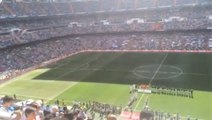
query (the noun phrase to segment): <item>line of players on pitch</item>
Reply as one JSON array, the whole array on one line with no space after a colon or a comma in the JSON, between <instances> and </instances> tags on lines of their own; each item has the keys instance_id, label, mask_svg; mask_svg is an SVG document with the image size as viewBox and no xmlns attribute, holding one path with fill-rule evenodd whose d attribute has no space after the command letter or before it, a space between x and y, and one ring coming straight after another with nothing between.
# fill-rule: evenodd
<instances>
[{"instance_id":1,"label":"line of players on pitch","mask_svg":"<svg viewBox=\"0 0 212 120\"><path fill-rule=\"evenodd\" d=\"M160 86L149 85L141 84L143 85L138 85L132 84L134 85L130 86L130 93L134 93L138 91L140 89L150 90L152 94L170 95L175 96L185 97L190 98L194 98L194 94L193 96L194 92L193 89L189 89L177 88L172 88Z\"/></svg>"},{"instance_id":2,"label":"line of players on pitch","mask_svg":"<svg viewBox=\"0 0 212 120\"><path fill-rule=\"evenodd\" d=\"M194 97L193 94L193 89L187 89L177 88L173 88L163 87L151 86L151 90L153 94L159 94L168 95L177 96L184 97L193 98Z\"/></svg>"}]
</instances>

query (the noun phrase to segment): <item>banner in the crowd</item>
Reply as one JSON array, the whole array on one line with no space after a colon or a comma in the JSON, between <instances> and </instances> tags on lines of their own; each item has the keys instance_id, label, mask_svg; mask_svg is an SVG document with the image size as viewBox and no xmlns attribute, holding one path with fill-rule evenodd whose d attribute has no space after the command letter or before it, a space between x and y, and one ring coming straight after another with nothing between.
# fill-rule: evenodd
<instances>
[{"instance_id":1,"label":"banner in the crowd","mask_svg":"<svg viewBox=\"0 0 212 120\"><path fill-rule=\"evenodd\" d=\"M138 92L141 93L151 94L153 92L151 90L147 89L138 89Z\"/></svg>"},{"instance_id":2,"label":"banner in the crowd","mask_svg":"<svg viewBox=\"0 0 212 120\"><path fill-rule=\"evenodd\" d=\"M146 84L141 84L139 87L138 92L141 93L151 94L151 90L150 89L149 90L150 86Z\"/></svg>"}]
</instances>

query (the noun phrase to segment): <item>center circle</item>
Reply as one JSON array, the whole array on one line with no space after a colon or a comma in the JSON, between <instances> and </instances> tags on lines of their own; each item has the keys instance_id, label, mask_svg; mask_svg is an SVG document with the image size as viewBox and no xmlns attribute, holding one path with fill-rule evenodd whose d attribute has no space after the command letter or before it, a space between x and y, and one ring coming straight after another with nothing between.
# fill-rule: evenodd
<instances>
[{"instance_id":1,"label":"center circle","mask_svg":"<svg viewBox=\"0 0 212 120\"><path fill-rule=\"evenodd\" d=\"M136 68L133 70L133 74L140 78L151 79L169 79L178 77L183 74L183 71L179 68L175 66L167 65L143 65L145 66L140 66Z\"/></svg>"}]
</instances>

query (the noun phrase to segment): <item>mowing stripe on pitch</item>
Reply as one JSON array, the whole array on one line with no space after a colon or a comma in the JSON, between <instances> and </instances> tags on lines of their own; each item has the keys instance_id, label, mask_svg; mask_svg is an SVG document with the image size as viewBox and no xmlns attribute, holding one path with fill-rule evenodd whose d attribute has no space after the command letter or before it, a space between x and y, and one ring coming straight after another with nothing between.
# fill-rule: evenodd
<instances>
[{"instance_id":1,"label":"mowing stripe on pitch","mask_svg":"<svg viewBox=\"0 0 212 120\"><path fill-rule=\"evenodd\" d=\"M95 58L90 60L85 63L80 65L76 68L64 73L61 75L55 78L58 79L59 79L71 73L71 72L75 72L76 71L85 65L89 64L91 62L96 60L97 58L96 56ZM49 99L52 100L58 96L66 91L75 85L79 83L77 82L73 82L73 83L61 91L56 94Z\"/></svg>"}]
</instances>

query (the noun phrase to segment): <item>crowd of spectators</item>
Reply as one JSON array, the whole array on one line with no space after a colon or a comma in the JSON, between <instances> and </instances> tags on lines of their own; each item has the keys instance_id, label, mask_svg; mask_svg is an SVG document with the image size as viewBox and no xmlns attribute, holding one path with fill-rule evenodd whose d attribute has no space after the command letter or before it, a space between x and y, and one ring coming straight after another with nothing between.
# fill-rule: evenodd
<instances>
[{"instance_id":1,"label":"crowd of spectators","mask_svg":"<svg viewBox=\"0 0 212 120\"><path fill-rule=\"evenodd\" d=\"M158 110L155 110L149 107L148 102L149 102L148 99L149 101L148 97L145 102L145 105L140 114L140 120L183 120L181 119L190 120L198 120L198 118L193 118L193 117L189 115L185 116L182 116L182 115L178 113L174 113L166 112Z\"/></svg>"},{"instance_id":2,"label":"crowd of spectators","mask_svg":"<svg viewBox=\"0 0 212 120\"><path fill-rule=\"evenodd\" d=\"M107 116L111 114L116 115L117 115L121 114L122 110L122 108L123 107L119 106L120 107L108 104L101 103L99 102L94 101L92 102L87 103L88 108L87 106L88 109L89 107L92 115L92 118L95 118L95 113L98 113L100 118L103 119Z\"/></svg>"},{"instance_id":3,"label":"crowd of spectators","mask_svg":"<svg viewBox=\"0 0 212 120\"><path fill-rule=\"evenodd\" d=\"M18 21L1 21L0 24L0 32L9 31L13 28L18 28L23 30L26 29L32 29L44 27L48 27L64 25L67 26L71 23L77 23L82 27L88 27L104 25L104 24L109 25L118 25L125 24L130 20L134 18L138 18L141 20L140 23L147 24L154 23L158 23L165 24L164 27L165 31L166 29L166 23L168 27L173 26L172 28L179 26L177 29L179 28L188 29L193 29L205 27L204 25L208 26L211 22L210 17L212 14L212 10L211 5L209 6L194 6L182 8L170 8L156 9L138 10L132 11L128 14L129 11L115 12L103 13L102 12L100 17L99 13L94 13L91 15L85 15L81 14L71 15L68 17L61 16L59 17L54 17L43 19L33 19ZM136 22L136 20L132 21L130 22ZM173 24L178 24L176 25L171 25ZM149 27L148 24L147 27Z\"/></svg>"},{"instance_id":4,"label":"crowd of spectators","mask_svg":"<svg viewBox=\"0 0 212 120\"><path fill-rule=\"evenodd\" d=\"M0 68L4 68L5 71L14 70L22 70L30 67L35 66L46 61L60 57L66 55L72 54L80 51L87 50L210 50L209 45L209 38L212 38L212 32L179 32L165 33L161 33L152 33L134 34L130 33L126 34L107 34L93 35L73 36L69 36L61 38L53 38L49 40L28 44L20 46L13 48L5 49L1 50L0 55L1 59L0 64Z\"/></svg>"},{"instance_id":5,"label":"crowd of spectators","mask_svg":"<svg viewBox=\"0 0 212 120\"><path fill-rule=\"evenodd\" d=\"M209 0L198 0L194 3L194 0L175 0L176 2L169 0L163 0L156 2L157 0L118 0L115 5L113 0L107 0L105 1L92 1L82 2L60 3L48 3L36 2L28 3L22 2L0 3L0 18L5 18L13 16L23 16L21 17L44 15L52 15L85 12L104 11L100 16L99 13L92 13L91 15L77 14L67 17L60 17L31 20L24 20L0 21L0 77L0 81L10 76L12 76L20 71L50 60L85 50L211 50L208 39L212 39L212 32L208 29L212 29L212 9L211 5L207 6L199 6L177 7L178 6L188 4L209 3ZM33 102L29 103L24 103L18 107L10 107L13 99L7 96L2 99L2 105L0 108L0 119L2 114L8 116L13 119L17 118L22 120L29 119L30 120L37 116L42 120L46 120L59 117L60 119L69 120L75 119L79 120L90 119L86 113L89 108L91 119L95 116L94 112L99 114L101 118L107 116L111 113L115 114L120 113L116 106L95 102L83 104L87 109L82 109L80 105L76 105L68 112L66 107L60 108L58 105L54 106L43 106L44 103ZM164 114L158 111L150 113L159 119L166 117L170 118L170 114ZM176 6L169 8L155 8L159 6ZM133 101L136 95L133 94L129 104ZM121 9L129 10L127 11L116 11ZM185 96L193 96L188 92ZM152 8L140 10L137 8ZM127 13L133 8L133 12ZM13 48L14 45L22 45ZM41 117L38 113L42 113ZM107 14L104 13L107 10Z\"/></svg>"},{"instance_id":6,"label":"crowd of spectators","mask_svg":"<svg viewBox=\"0 0 212 120\"><path fill-rule=\"evenodd\" d=\"M14 95L14 98L7 96L0 98L0 119L3 120L95 120L97 119L102 120L106 118L108 120L116 120L116 116L114 115L120 114L120 112L116 113L115 114L116 110L119 110L119 107L108 104L105 104L97 102L73 102L75 103L69 105L63 104L45 104L45 100L34 100L30 99L26 100L20 100L16 99L16 95Z\"/></svg>"},{"instance_id":7,"label":"crowd of spectators","mask_svg":"<svg viewBox=\"0 0 212 120\"><path fill-rule=\"evenodd\" d=\"M62 101L56 100L54 104L47 104L43 99L39 100L31 100L33 99L24 100L16 99L19 97L15 95L13 95L13 97L6 96L0 97L0 119L3 120L115 120L120 119L120 115L123 110L121 106L117 106L109 104L102 103L94 101L84 102L80 102L74 101L70 104L66 104L63 99ZM154 119L161 120L179 120L183 119L190 120L198 120L197 118L193 118L190 116L183 116L178 113L175 114L173 113L164 112L159 110L154 110L148 107L148 99L146 99L145 105L140 114L140 120L149 119L156 120Z\"/></svg>"},{"instance_id":8,"label":"crowd of spectators","mask_svg":"<svg viewBox=\"0 0 212 120\"><path fill-rule=\"evenodd\" d=\"M158 33L160 34L154 33L156 34L148 33L141 34L135 35L137 34L119 35L115 36L111 35L111 36L107 35L99 36L86 36L79 37L77 38L83 41L81 44L85 49L102 50L111 50L109 49L116 50L209 50L208 43L208 38L212 37L211 36L210 33L198 32L192 33L179 33L176 32L172 33Z\"/></svg>"},{"instance_id":9,"label":"crowd of spectators","mask_svg":"<svg viewBox=\"0 0 212 120\"><path fill-rule=\"evenodd\" d=\"M191 7L179 8L174 8L154 9L144 10L131 12L130 14L126 14L126 12L103 14L100 17L98 14L88 15L78 15L66 17L57 17L42 19L17 20L9 21L0 21L0 48L4 48L18 44L28 43L29 42L41 40L68 35L79 34L89 34L104 33L111 32L109 33L120 32L127 32L138 31L136 32L145 31L159 31L182 30L192 30L203 29L207 30L212 28L212 11L211 6L189 6Z\"/></svg>"},{"instance_id":10,"label":"crowd of spectators","mask_svg":"<svg viewBox=\"0 0 212 120\"><path fill-rule=\"evenodd\" d=\"M171 113L165 112L154 110L152 110L147 107L148 108L146 108L142 111L141 116L144 117L140 119L143 120L147 120L145 119L152 120L183 120L181 119L190 120L198 120L198 118L192 118L192 117L188 115L189 116L182 116L178 113L175 114Z\"/></svg>"},{"instance_id":11,"label":"crowd of spectators","mask_svg":"<svg viewBox=\"0 0 212 120\"><path fill-rule=\"evenodd\" d=\"M22 16L29 16L48 15L63 14L81 12L89 13L99 11L109 11L124 10L128 10L142 8L152 8L168 6L177 6L190 5L209 4L212 2L209 0L158 0L114 0L105 0L91 1L61 2L17 2L13 0L10 1L12 2L7 1L9 2L4 2L4 1L0 4L1 12L1 17Z\"/></svg>"},{"instance_id":12,"label":"crowd of spectators","mask_svg":"<svg viewBox=\"0 0 212 120\"><path fill-rule=\"evenodd\" d=\"M162 30L160 29L162 28L156 28L153 26L157 26L155 27L159 26L155 24L138 24L128 25L122 24L124 25L115 25L101 26L83 27L64 27L45 29L36 31L32 31L22 30L15 32L11 32L10 34L4 35L0 35L0 48L5 48L9 46L11 46L19 44L28 43L33 41L44 40L56 37L59 37L67 35L86 34L105 33L125 32L129 32L136 31L136 32L148 30L149 29L150 31L156 29ZM196 37L202 37L210 39L211 36L208 36L206 31L206 33L198 34L201 35ZM176 24L175 23L176 27L177 27L181 26ZM170 41L168 42L172 42L174 41ZM159 27L161 27L160 24ZM171 29L173 28L168 28ZM196 38L191 38L194 39Z\"/></svg>"},{"instance_id":13,"label":"crowd of spectators","mask_svg":"<svg viewBox=\"0 0 212 120\"><path fill-rule=\"evenodd\" d=\"M29 43L35 41L39 41L48 39L61 36L68 35L69 32L67 28L51 28L49 29L45 29L36 31L20 30L13 31L9 34L5 35L0 35L0 48L5 48L11 46L18 45L26 43Z\"/></svg>"}]
</instances>

